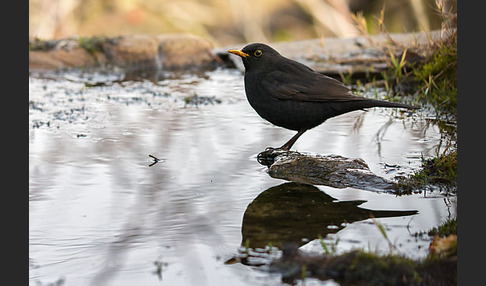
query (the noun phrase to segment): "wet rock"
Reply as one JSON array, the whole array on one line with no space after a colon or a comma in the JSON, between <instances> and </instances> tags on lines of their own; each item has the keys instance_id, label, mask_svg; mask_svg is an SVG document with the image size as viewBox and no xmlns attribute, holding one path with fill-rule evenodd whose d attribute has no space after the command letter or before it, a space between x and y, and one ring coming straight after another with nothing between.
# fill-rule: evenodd
<instances>
[{"instance_id":1,"label":"wet rock","mask_svg":"<svg viewBox=\"0 0 486 286\"><path fill-rule=\"evenodd\" d=\"M270 149L259 154L258 157L260 164L263 158L267 159L269 164L268 174L272 177L302 183L320 185L324 185L336 188L342 188L351 187L365 190L376 191L394 191L397 187L395 183L372 173L367 164L361 158L348 158L337 155L325 155L302 153L291 151L274 150ZM273 156L273 162L270 161Z\"/></svg>"},{"instance_id":2,"label":"wet rock","mask_svg":"<svg viewBox=\"0 0 486 286\"><path fill-rule=\"evenodd\" d=\"M161 62L158 55L158 41L155 37L144 35L131 35L116 38L116 40L104 43L103 46L104 51L110 63L123 68L138 68L142 69L149 68L154 69L161 68Z\"/></svg>"},{"instance_id":3,"label":"wet rock","mask_svg":"<svg viewBox=\"0 0 486 286\"><path fill-rule=\"evenodd\" d=\"M162 35L133 35L110 38L75 38L56 41L47 41L43 42L36 39L30 39L29 64L29 70L54 70L74 68L98 68L108 66L114 66L129 70L146 69L166 70L200 68L207 68L218 64L220 60L213 52L213 46L209 41L193 35L185 34L166 34Z\"/></svg>"},{"instance_id":4,"label":"wet rock","mask_svg":"<svg viewBox=\"0 0 486 286\"><path fill-rule=\"evenodd\" d=\"M212 53L212 46L210 42L199 37L183 34L169 34L165 35L152 36L144 35L138 35L121 37L115 42L108 43L104 45L105 52L112 63L117 66L124 67L136 66L155 69L174 69L204 66L208 66L218 60L216 56Z\"/></svg>"},{"instance_id":5,"label":"wet rock","mask_svg":"<svg viewBox=\"0 0 486 286\"><path fill-rule=\"evenodd\" d=\"M73 68L75 67L82 68L95 66L97 64L95 58L83 48L77 46L70 49L59 49L31 51L29 53L29 70L53 70Z\"/></svg>"}]
</instances>

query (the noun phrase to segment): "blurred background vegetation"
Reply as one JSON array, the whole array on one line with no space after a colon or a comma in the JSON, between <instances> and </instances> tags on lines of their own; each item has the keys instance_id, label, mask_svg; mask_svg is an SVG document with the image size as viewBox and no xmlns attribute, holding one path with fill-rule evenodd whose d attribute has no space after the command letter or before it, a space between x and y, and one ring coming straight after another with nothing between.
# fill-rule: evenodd
<instances>
[{"instance_id":1,"label":"blurred background vegetation","mask_svg":"<svg viewBox=\"0 0 486 286\"><path fill-rule=\"evenodd\" d=\"M58 39L76 36L84 37L99 36L113 37L123 35L142 34L190 33L209 39L216 47L257 41L262 42L289 41L326 37L348 37L362 34L363 23L367 33L374 34L380 32L380 24L389 32L404 32L436 30L443 27L444 21L439 10L456 12L457 0L244 0L97 0L29 0L29 34L30 38L51 39ZM362 15L361 29L353 21L357 15ZM456 27L456 18L445 24Z\"/></svg>"}]
</instances>

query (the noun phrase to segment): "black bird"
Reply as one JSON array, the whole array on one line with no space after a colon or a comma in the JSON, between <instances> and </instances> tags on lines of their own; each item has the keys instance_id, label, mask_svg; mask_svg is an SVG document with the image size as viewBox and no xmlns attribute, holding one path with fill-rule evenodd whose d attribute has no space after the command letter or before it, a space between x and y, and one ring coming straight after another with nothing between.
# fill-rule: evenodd
<instances>
[{"instance_id":1,"label":"black bird","mask_svg":"<svg viewBox=\"0 0 486 286\"><path fill-rule=\"evenodd\" d=\"M354 95L342 82L317 72L305 65L285 57L269 46L261 43L253 43L246 46L241 50L229 50L228 52L241 57L245 68L244 83L247 98L250 104L260 116L275 125L299 132L278 149L283 150L289 150L297 140L304 132L321 124L326 120L332 117L363 108L382 107L416 109L420 107L403 104L371 99Z\"/></svg>"}]
</instances>

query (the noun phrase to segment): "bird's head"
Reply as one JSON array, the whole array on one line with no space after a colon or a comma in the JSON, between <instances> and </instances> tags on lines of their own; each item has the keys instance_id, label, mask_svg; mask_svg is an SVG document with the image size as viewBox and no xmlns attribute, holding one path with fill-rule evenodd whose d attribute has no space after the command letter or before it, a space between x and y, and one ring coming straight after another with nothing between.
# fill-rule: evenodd
<instances>
[{"instance_id":1,"label":"bird's head","mask_svg":"<svg viewBox=\"0 0 486 286\"><path fill-rule=\"evenodd\" d=\"M274 58L282 56L278 52L269 46L261 43L253 43L246 46L240 50L228 50L228 52L237 55L241 57L246 71L248 71L259 66L267 66L272 63Z\"/></svg>"}]
</instances>

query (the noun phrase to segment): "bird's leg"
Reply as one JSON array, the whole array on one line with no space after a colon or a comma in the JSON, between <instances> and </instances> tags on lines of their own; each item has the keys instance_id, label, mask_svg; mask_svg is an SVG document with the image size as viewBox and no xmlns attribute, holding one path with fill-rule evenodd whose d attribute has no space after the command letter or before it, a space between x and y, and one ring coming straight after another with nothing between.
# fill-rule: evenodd
<instances>
[{"instance_id":1,"label":"bird's leg","mask_svg":"<svg viewBox=\"0 0 486 286\"><path fill-rule=\"evenodd\" d=\"M306 131L308 130L306 129L300 129L297 134L292 137L292 138L279 148L278 149L282 150L289 151L290 149L301 135Z\"/></svg>"},{"instance_id":2,"label":"bird's leg","mask_svg":"<svg viewBox=\"0 0 486 286\"><path fill-rule=\"evenodd\" d=\"M257 156L257 161L261 164L267 166L271 166L274 162L276 157L283 152L288 152L290 149L299 138L308 129L301 129L286 143L281 146L283 147L277 148L268 147L264 150L266 151L260 152Z\"/></svg>"},{"instance_id":3,"label":"bird's leg","mask_svg":"<svg viewBox=\"0 0 486 286\"><path fill-rule=\"evenodd\" d=\"M257 160L260 164L268 166L271 166L274 162L275 157L282 153L283 152L288 152L297 140L307 129L300 129L297 134L293 136L290 140L280 147L276 149L271 147L267 147L264 152L260 152L257 156Z\"/></svg>"}]
</instances>

